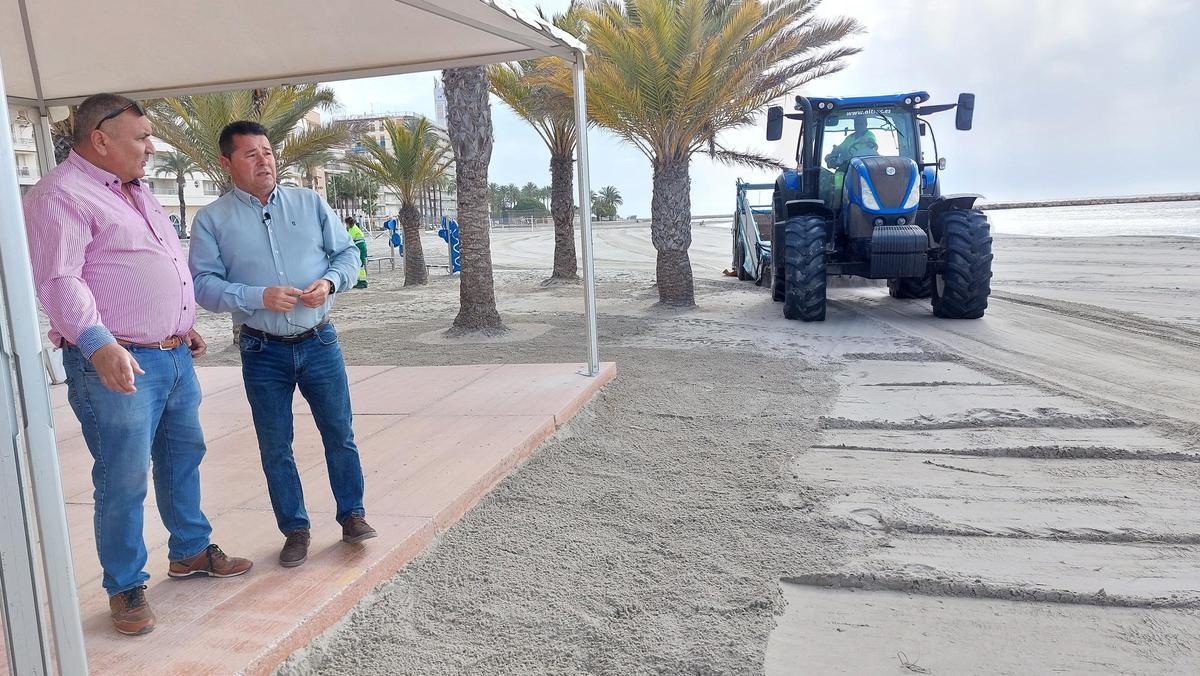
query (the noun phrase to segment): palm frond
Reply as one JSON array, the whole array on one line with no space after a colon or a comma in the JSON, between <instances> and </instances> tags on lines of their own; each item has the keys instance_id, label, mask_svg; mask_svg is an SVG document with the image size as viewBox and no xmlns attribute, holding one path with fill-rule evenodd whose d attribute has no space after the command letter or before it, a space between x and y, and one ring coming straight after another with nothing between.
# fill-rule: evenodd
<instances>
[{"instance_id":1,"label":"palm frond","mask_svg":"<svg viewBox=\"0 0 1200 676\"><path fill-rule=\"evenodd\" d=\"M590 118L654 159L684 158L714 142L719 132L751 123L759 109L796 87L839 70L858 49L840 43L862 29L853 18L816 18L819 0L600 0L577 8L590 46L587 79ZM569 93L570 78L560 75L550 81L562 92Z\"/></svg>"},{"instance_id":2,"label":"palm frond","mask_svg":"<svg viewBox=\"0 0 1200 676\"><path fill-rule=\"evenodd\" d=\"M715 144L704 154L715 161L728 166L748 166L754 168L775 171L785 169L786 165L770 156L751 151L730 150Z\"/></svg>"},{"instance_id":3,"label":"palm frond","mask_svg":"<svg viewBox=\"0 0 1200 676\"><path fill-rule=\"evenodd\" d=\"M267 129L268 137L276 149L279 176L304 162L307 157L346 144L353 128L347 122L333 122L297 131L302 120L313 110L328 110L335 103L332 89L311 85L287 85L258 91L260 96L255 97L255 89L195 95L191 97L158 99L148 103L147 113L153 123L156 135L193 160L200 171L217 183L223 191L230 188L230 179L220 166L219 134L226 125L237 120L257 121Z\"/></svg>"},{"instance_id":4,"label":"palm frond","mask_svg":"<svg viewBox=\"0 0 1200 676\"><path fill-rule=\"evenodd\" d=\"M404 207L414 203L423 190L438 183L444 176L453 162L453 157L448 144L434 132L428 120L423 117L413 117L399 125L390 119L383 124L388 142L386 146L367 134L358 138L365 152L361 155L354 155L347 159L351 165L382 184L396 190Z\"/></svg>"}]
</instances>

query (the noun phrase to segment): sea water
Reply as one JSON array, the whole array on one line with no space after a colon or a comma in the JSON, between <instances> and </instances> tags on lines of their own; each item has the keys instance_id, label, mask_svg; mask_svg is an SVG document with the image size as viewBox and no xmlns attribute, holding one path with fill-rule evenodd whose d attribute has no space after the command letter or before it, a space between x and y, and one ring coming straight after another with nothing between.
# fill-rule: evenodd
<instances>
[{"instance_id":1,"label":"sea water","mask_svg":"<svg viewBox=\"0 0 1200 676\"><path fill-rule=\"evenodd\" d=\"M1177 236L1200 237L1200 201L1141 203L986 210L994 234L1067 237L1088 236Z\"/></svg>"}]
</instances>

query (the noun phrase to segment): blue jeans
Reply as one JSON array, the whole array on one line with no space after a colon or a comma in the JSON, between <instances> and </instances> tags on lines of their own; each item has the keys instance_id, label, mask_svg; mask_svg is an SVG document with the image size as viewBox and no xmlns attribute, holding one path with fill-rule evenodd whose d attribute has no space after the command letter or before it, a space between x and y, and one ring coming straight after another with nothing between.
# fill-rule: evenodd
<instances>
[{"instance_id":1,"label":"blue jeans","mask_svg":"<svg viewBox=\"0 0 1200 676\"><path fill-rule=\"evenodd\" d=\"M359 453L353 437L351 404L345 365L333 324L327 324L306 341L290 345L241 333L239 343L245 389L252 411L262 464L277 525L283 533L311 527L304 504L303 491L292 448L294 432L292 402L297 387L308 402L323 443L328 474L336 505L336 518L339 524L352 514L365 515L363 504L364 485Z\"/></svg>"},{"instance_id":2,"label":"blue jeans","mask_svg":"<svg viewBox=\"0 0 1200 676\"><path fill-rule=\"evenodd\" d=\"M112 595L143 584L150 578L144 569L148 557L143 537L143 510L151 464L157 504L163 522L169 533L168 555L172 562L189 558L203 551L209 544L211 527L200 506L200 483L199 466L206 449L198 415L201 393L190 352L185 345L165 352L156 348L128 348L146 374L135 377L136 393L123 395L105 388L91 363L75 347L67 346L63 355L70 404L81 424L84 438L94 460L93 468L95 541L103 573L103 587Z\"/></svg>"}]
</instances>

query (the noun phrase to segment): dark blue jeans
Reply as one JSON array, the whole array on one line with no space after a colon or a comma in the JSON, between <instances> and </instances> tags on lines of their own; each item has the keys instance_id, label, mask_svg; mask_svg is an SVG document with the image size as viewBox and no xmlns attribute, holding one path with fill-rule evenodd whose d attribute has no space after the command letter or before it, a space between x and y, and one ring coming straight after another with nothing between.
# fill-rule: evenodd
<instances>
[{"instance_id":1,"label":"dark blue jeans","mask_svg":"<svg viewBox=\"0 0 1200 676\"><path fill-rule=\"evenodd\" d=\"M152 460L157 507L169 535L169 560L177 561L196 555L208 547L211 527L200 506L200 464L206 449L198 415L201 393L187 346L164 352L155 348L128 348L146 374L135 377L136 393L125 395L106 389L92 365L75 347L66 347L63 355L70 404L81 424L84 438L94 460L93 468L95 541L103 573L103 585L110 596L145 583L149 576L144 569L148 557L143 537L143 510Z\"/></svg>"},{"instance_id":2,"label":"dark blue jeans","mask_svg":"<svg viewBox=\"0 0 1200 676\"><path fill-rule=\"evenodd\" d=\"M336 518L339 524L352 514L365 515L363 504L363 478L358 450L353 438L351 405L345 366L333 324L326 324L312 338L293 345L242 334L239 343L245 389L252 411L263 469L267 480L270 498L279 529L284 533L311 526L303 500L303 491L292 448L294 432L292 402L297 386L309 405L323 442L328 475L336 504Z\"/></svg>"}]
</instances>

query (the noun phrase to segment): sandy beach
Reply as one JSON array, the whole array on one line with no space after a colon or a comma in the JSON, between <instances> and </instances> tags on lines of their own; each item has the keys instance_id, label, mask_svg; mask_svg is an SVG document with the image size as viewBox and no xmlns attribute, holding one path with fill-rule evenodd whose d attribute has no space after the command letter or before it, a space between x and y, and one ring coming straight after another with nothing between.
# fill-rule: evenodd
<instances>
[{"instance_id":1,"label":"sandy beach","mask_svg":"<svg viewBox=\"0 0 1200 676\"><path fill-rule=\"evenodd\" d=\"M959 322L933 319L927 301L891 299L879 284L831 282L829 313L824 323L787 322L766 290L720 275L728 264L728 223L695 226L692 253L699 308L685 312L657 309L648 227L598 226L595 235L601 357L618 363L619 375L591 404L422 555L355 608L343 622L279 668L280 674L510 673L1184 673L1200 671L1200 524L1200 358L1200 240L1191 238L1042 238L997 236L993 300L984 320ZM370 289L340 295L334 316L350 363L411 365L579 361L585 356L579 285L541 286L551 261L552 233L537 229L493 231L498 303L511 333L495 340L449 340L442 336L457 310L457 280L436 269L425 288L403 289L401 270L370 271ZM237 364L227 318L206 315L199 326L212 344L206 364ZM431 235L424 242L432 263L445 245ZM381 238L371 253L387 255Z\"/></svg>"}]
</instances>

